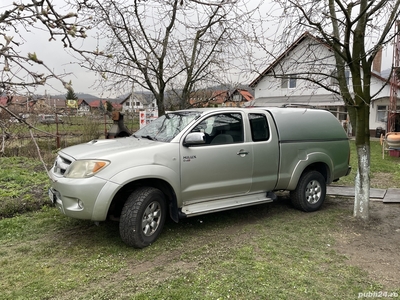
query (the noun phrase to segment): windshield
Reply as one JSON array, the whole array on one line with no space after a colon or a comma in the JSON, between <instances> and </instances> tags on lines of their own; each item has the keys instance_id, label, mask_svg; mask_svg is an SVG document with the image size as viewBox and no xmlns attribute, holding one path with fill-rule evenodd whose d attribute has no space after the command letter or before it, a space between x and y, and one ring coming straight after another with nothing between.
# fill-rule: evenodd
<instances>
[{"instance_id":1,"label":"windshield","mask_svg":"<svg viewBox=\"0 0 400 300\"><path fill-rule=\"evenodd\" d=\"M133 134L134 137L141 138L147 138L147 139L165 142L169 142L177 135L193 120L201 114L195 111L191 111L189 112L174 112L168 113L158 118L151 123L147 125Z\"/></svg>"}]
</instances>

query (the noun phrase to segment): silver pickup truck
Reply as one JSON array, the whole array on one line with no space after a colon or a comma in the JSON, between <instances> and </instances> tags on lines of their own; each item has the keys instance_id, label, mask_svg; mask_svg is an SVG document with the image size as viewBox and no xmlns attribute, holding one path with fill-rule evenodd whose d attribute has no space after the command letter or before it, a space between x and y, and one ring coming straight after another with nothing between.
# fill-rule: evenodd
<instances>
[{"instance_id":1,"label":"silver pickup truck","mask_svg":"<svg viewBox=\"0 0 400 300\"><path fill-rule=\"evenodd\" d=\"M51 180L50 199L62 213L73 218L86 219L98 222L108 218L119 220L120 235L125 244L138 248L146 247L157 239L168 215L176 222L182 218L269 202L276 199L274 191L289 190L294 207L308 212L318 210L326 197L326 185L350 173L349 160L350 156L349 141L338 120L329 111L300 108L216 108L183 110L167 113L129 137L107 140L93 140L87 143L69 147L60 151L49 174Z\"/></svg>"}]
</instances>

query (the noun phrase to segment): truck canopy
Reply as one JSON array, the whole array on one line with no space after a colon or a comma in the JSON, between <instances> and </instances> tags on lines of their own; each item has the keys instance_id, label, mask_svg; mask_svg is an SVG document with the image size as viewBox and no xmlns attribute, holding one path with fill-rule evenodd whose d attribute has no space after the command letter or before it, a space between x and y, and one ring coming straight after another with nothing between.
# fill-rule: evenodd
<instances>
[{"instance_id":1,"label":"truck canopy","mask_svg":"<svg viewBox=\"0 0 400 300\"><path fill-rule=\"evenodd\" d=\"M335 140L340 140L347 139L347 135L335 116L328 111L316 109L303 108L269 108L265 109L270 112L275 122L280 141L296 141Z\"/></svg>"}]
</instances>

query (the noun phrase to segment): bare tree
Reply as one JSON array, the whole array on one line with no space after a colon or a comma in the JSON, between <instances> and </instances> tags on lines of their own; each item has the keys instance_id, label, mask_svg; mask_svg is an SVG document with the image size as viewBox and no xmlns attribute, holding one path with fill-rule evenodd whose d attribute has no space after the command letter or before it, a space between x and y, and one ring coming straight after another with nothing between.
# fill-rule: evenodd
<instances>
[{"instance_id":1,"label":"bare tree","mask_svg":"<svg viewBox=\"0 0 400 300\"><path fill-rule=\"evenodd\" d=\"M245 29L250 27L257 20L258 6L248 0L190 1L175 0L169 1L158 0L154 1L93 0L77 3L85 16L94 16L91 23L93 28L97 28L98 40L98 49L81 49L72 45L70 46L84 57L80 64L89 69L97 71L102 77L102 86L106 85L114 90L131 91L134 84L137 89L149 90L156 98L160 116L164 113L164 98L167 90L174 90L180 107L186 106L193 91L208 84L221 81L233 64L245 56L247 47Z\"/></svg>"},{"instance_id":2,"label":"bare tree","mask_svg":"<svg viewBox=\"0 0 400 300\"><path fill-rule=\"evenodd\" d=\"M49 41L54 41L59 37L66 46L69 39L86 38L85 28L78 25L76 12L64 12L65 7L57 11L51 0L26 0L26 1L14 2L6 7L6 9L0 13L0 64L1 68L0 73L0 95L4 93L8 95L21 94L30 94L32 89L38 86L42 86L47 84L49 80L54 78L60 80L68 88L68 83L63 80L66 74L55 74L51 66L47 66L45 60L41 58L33 51L29 53L21 53L20 49L25 40L23 35L32 34L34 30L43 30L48 32L49 36Z\"/></svg>"},{"instance_id":3,"label":"bare tree","mask_svg":"<svg viewBox=\"0 0 400 300\"><path fill-rule=\"evenodd\" d=\"M273 74L278 77L293 75L298 78L307 80L317 86L339 95L343 100L348 111L351 123L356 130L356 143L358 159L358 166L355 185L355 193L354 216L365 220L369 218L370 174L370 146L369 117L371 100L376 95L371 95L371 75L372 63L379 49L394 40L395 36L399 34L399 28L394 30L396 21L400 14L400 0L359 0L355 1L335 0L316 1L298 0L291 0L285 1L273 0L281 8L281 13L274 16L270 15L270 20L277 17L283 29L279 41L292 41L305 31L309 31L317 35L319 42L325 44L332 52L333 60L332 65L326 65L323 58L316 55L310 50L304 54L309 58L307 68L293 66L291 74ZM337 82L337 86L332 86L332 78ZM348 81L347 71L350 75L351 81ZM331 72L334 66L335 71Z\"/></svg>"},{"instance_id":4,"label":"bare tree","mask_svg":"<svg viewBox=\"0 0 400 300\"><path fill-rule=\"evenodd\" d=\"M68 74L56 74L51 66L47 65L44 58L38 57L34 50L28 53L22 53L21 47L26 41L24 36L28 34L33 34L35 30L40 30L48 32L49 36L49 42L54 41L59 37L64 45L68 45L69 41L86 37L85 27L79 25L76 13L72 12L65 12L66 7L60 8L56 8L52 0L21 0L13 2L9 1L8 5L2 1L0 15L0 96L6 96L7 101L0 106L1 111L29 127L32 138L37 147L32 131L32 129L41 131L30 124L24 119L10 110L8 106L12 102L14 95L28 95L30 98L33 90L38 86L48 85L51 79L60 80L67 89L70 89L70 84L63 79ZM0 153L4 151L5 140L10 136L7 125L8 117L4 122L0 119L1 139L1 149Z\"/></svg>"}]
</instances>

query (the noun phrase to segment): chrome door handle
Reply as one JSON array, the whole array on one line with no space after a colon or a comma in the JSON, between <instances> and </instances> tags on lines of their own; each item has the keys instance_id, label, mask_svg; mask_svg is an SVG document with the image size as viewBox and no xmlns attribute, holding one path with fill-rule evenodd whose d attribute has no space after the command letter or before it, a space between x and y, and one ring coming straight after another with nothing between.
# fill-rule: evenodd
<instances>
[{"instance_id":1,"label":"chrome door handle","mask_svg":"<svg viewBox=\"0 0 400 300\"><path fill-rule=\"evenodd\" d=\"M249 154L249 152L242 149L238 151L237 154L238 155L242 157L247 156L245 155Z\"/></svg>"}]
</instances>

